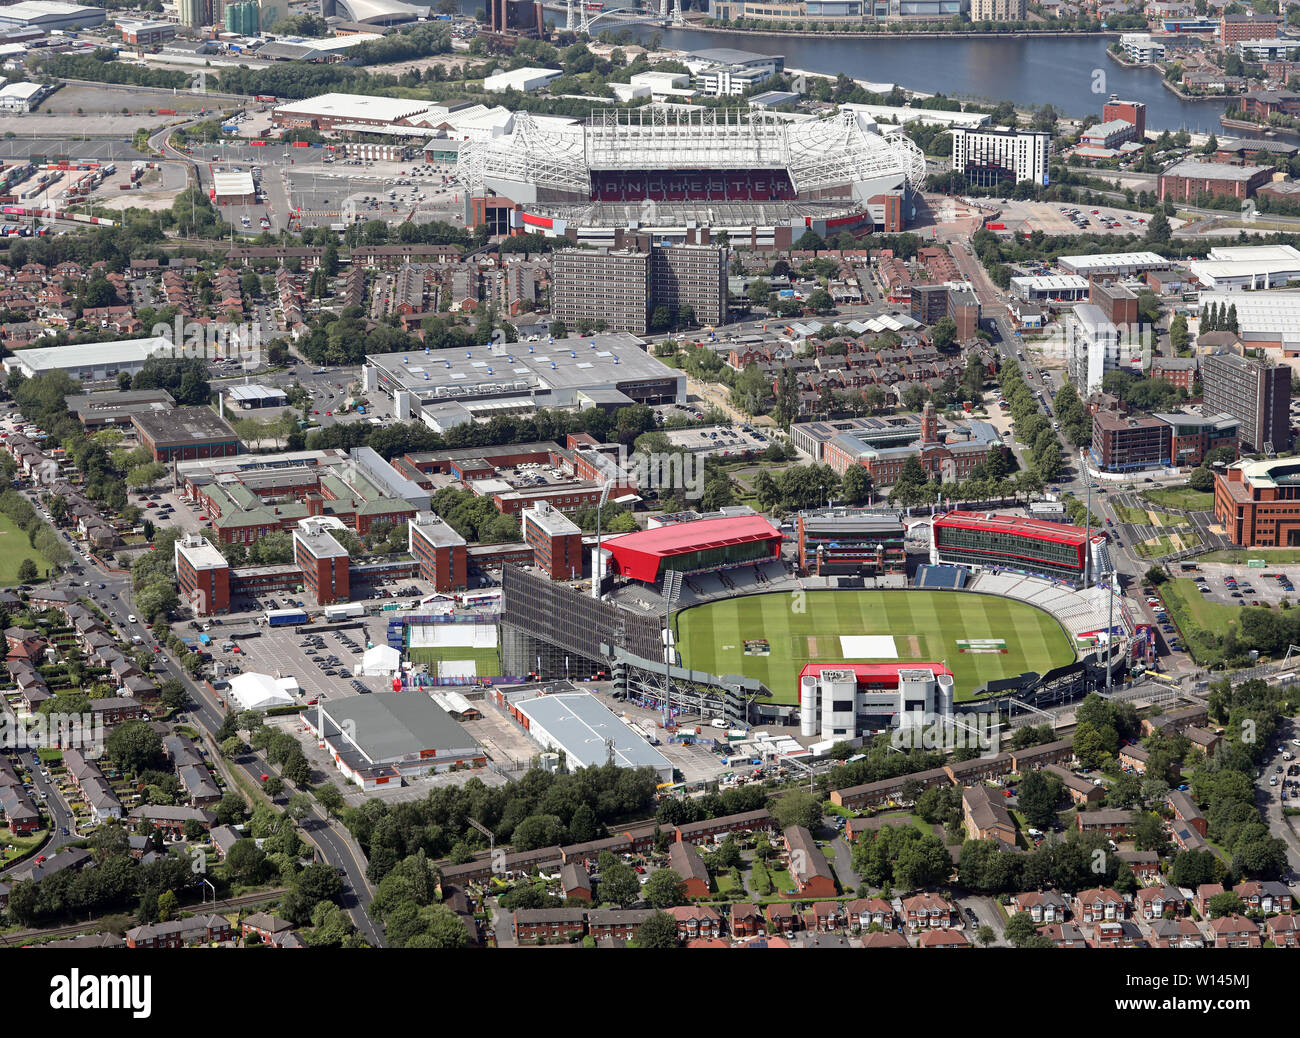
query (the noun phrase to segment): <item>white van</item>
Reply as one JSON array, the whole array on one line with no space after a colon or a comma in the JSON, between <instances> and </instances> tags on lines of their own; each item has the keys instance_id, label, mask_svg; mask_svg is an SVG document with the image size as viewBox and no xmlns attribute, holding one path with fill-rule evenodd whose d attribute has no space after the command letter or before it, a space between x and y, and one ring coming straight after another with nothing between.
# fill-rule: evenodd
<instances>
[{"instance_id":1,"label":"white van","mask_svg":"<svg viewBox=\"0 0 1300 1038\"><path fill-rule=\"evenodd\" d=\"M718 729L724 729L728 728L728 724L726 720L722 718L713 718L710 722L711 727Z\"/></svg>"}]
</instances>

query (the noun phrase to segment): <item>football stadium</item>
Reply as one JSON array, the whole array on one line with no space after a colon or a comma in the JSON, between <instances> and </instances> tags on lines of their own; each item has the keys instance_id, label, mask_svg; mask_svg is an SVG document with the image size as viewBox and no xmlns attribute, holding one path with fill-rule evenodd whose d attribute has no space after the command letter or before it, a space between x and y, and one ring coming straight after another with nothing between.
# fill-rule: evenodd
<instances>
[{"instance_id":1,"label":"football stadium","mask_svg":"<svg viewBox=\"0 0 1300 1038\"><path fill-rule=\"evenodd\" d=\"M759 247L788 247L809 228L819 234L902 230L913 211L912 194L926 174L923 154L904 134L881 134L868 115L847 111L825 117L792 120L765 112L650 105L636 109L596 113L584 124L541 123L522 112L515 114L509 134L462 143L456 173L477 222L486 222L493 233L536 233L599 245L616 245L629 228L660 241L686 241L702 229Z\"/></svg>"}]
</instances>

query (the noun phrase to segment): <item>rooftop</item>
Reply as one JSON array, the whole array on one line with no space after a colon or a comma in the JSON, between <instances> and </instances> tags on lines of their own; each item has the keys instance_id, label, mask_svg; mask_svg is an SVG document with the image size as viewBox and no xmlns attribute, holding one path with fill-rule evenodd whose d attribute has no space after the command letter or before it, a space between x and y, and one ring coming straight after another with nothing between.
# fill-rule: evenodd
<instances>
[{"instance_id":1,"label":"rooftop","mask_svg":"<svg viewBox=\"0 0 1300 1038\"><path fill-rule=\"evenodd\" d=\"M473 736L423 692L388 692L353 696L332 700L322 706L328 735L341 738L344 727L354 734L348 741L357 747L372 764L413 758L429 750L445 751L473 749L476 745Z\"/></svg>"},{"instance_id":2,"label":"rooftop","mask_svg":"<svg viewBox=\"0 0 1300 1038\"><path fill-rule=\"evenodd\" d=\"M164 412L153 412L133 415L132 420L139 432L156 445L181 445L201 441L237 441L237 437L232 427L214 411L206 407L186 407Z\"/></svg>"},{"instance_id":3,"label":"rooftop","mask_svg":"<svg viewBox=\"0 0 1300 1038\"><path fill-rule=\"evenodd\" d=\"M583 765L604 764L607 758L607 742L612 741L611 751L615 763L624 767L650 766L661 772L671 772L672 765L666 757L633 731L619 718L587 691L544 695L524 700L515 700L512 705L563 744L572 762L577 761Z\"/></svg>"}]
</instances>

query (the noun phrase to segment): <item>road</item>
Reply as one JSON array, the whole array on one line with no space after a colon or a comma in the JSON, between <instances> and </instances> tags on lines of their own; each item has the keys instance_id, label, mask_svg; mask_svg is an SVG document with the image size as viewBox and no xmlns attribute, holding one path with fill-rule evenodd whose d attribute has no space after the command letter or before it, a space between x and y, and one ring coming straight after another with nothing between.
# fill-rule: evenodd
<instances>
[{"instance_id":1,"label":"road","mask_svg":"<svg viewBox=\"0 0 1300 1038\"><path fill-rule=\"evenodd\" d=\"M321 861L344 870L344 905L363 937L374 947L385 946L382 931L367 911L374 893L365 875L366 861L363 853L342 824L331 818L315 803L300 824L304 838L317 847ZM239 770L247 787L260 788L260 775L276 772L261 752L251 751L232 761L222 761L216 747L215 735L224 720L225 708L205 687L191 680L187 672L164 652L157 657L163 669L157 675L159 681L174 677L188 690L193 705L184 716L192 724L201 729L213 751L209 758L216 766ZM137 618L134 623L129 619L132 599L129 574L104 568L93 559L78 563L84 571L79 580L70 580L65 585L80 590L82 581L91 581L93 592L110 615L110 619L127 641L137 637L154 645L152 633ZM55 811L63 807L65 820L59 825L71 825L61 801L55 792L51 797ZM40 506L34 490L28 489L23 492L39 510ZM58 836L59 846L72 838ZM99 583L106 585L102 592L93 586Z\"/></svg>"},{"instance_id":2,"label":"road","mask_svg":"<svg viewBox=\"0 0 1300 1038\"><path fill-rule=\"evenodd\" d=\"M1300 746L1294 745L1292 741L1300 736L1300 726L1294 718L1283 718L1279 724L1278 732L1280 737L1276 751L1263 763L1261 776L1256 783L1258 805L1262 802L1262 808L1270 833L1279 836L1286 844L1289 872L1283 879L1289 883L1300 879L1300 840L1289 819L1283 813L1283 806L1292 801L1280 802L1281 785L1274 787L1269 785L1270 778L1276 776L1280 781L1286 777L1286 769L1290 763L1283 760L1283 753L1300 754ZM1277 770L1279 766L1283 769L1280 774Z\"/></svg>"}]
</instances>

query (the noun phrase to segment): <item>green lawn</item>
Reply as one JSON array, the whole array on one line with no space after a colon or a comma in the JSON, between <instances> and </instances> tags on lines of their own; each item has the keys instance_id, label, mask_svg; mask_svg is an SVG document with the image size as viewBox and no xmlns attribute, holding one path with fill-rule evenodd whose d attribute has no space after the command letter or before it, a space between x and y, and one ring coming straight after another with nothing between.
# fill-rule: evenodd
<instances>
[{"instance_id":1,"label":"green lawn","mask_svg":"<svg viewBox=\"0 0 1300 1038\"><path fill-rule=\"evenodd\" d=\"M957 699L968 699L979 684L1030 670L1041 672L1076 658L1070 639L1053 616L1025 603L988 595L929 591L813 591L798 597L788 593L762 594L723 600L687 609L675 617L678 647L686 666L716 674L738 673L758 679L771 690L777 703L797 703L797 674L808 662L865 662L891 657L844 657L839 639L840 635L892 635L899 661L945 662L955 676ZM966 653L959 651L958 639L1005 638L1006 653ZM745 654L745 640L767 639L771 653L766 656Z\"/></svg>"},{"instance_id":2,"label":"green lawn","mask_svg":"<svg viewBox=\"0 0 1300 1038\"><path fill-rule=\"evenodd\" d=\"M1204 666L1214 662L1217 656L1213 635L1221 635L1238 624L1240 608L1209 601L1198 590L1192 579L1173 579L1160 586L1160 591L1169 611L1194 659Z\"/></svg>"},{"instance_id":3,"label":"green lawn","mask_svg":"<svg viewBox=\"0 0 1300 1038\"><path fill-rule=\"evenodd\" d=\"M1161 535L1133 546L1137 555L1144 558L1159 558L1189 548L1195 547L1200 544L1201 538L1199 534L1191 531L1180 531L1178 535L1180 541L1176 544L1172 537Z\"/></svg>"},{"instance_id":4,"label":"green lawn","mask_svg":"<svg viewBox=\"0 0 1300 1038\"><path fill-rule=\"evenodd\" d=\"M9 587L19 584L18 571L24 560L31 559L35 564L39 573L39 579L44 580L51 566L50 562L39 552L29 546L27 535L6 515L0 514L0 587Z\"/></svg>"},{"instance_id":5,"label":"green lawn","mask_svg":"<svg viewBox=\"0 0 1300 1038\"><path fill-rule=\"evenodd\" d=\"M1187 518L1179 515L1152 510L1138 509L1116 503L1113 507L1120 520L1125 523L1171 527L1187 526L1191 523Z\"/></svg>"},{"instance_id":6,"label":"green lawn","mask_svg":"<svg viewBox=\"0 0 1300 1038\"><path fill-rule=\"evenodd\" d=\"M1213 491L1193 491L1189 486L1166 487L1144 491L1141 495L1154 504L1191 511L1207 511L1213 509Z\"/></svg>"},{"instance_id":7,"label":"green lawn","mask_svg":"<svg viewBox=\"0 0 1300 1038\"><path fill-rule=\"evenodd\" d=\"M408 650L409 659L414 663L430 663L430 673L436 675L436 663L445 660L475 660L477 674L494 676L501 674L500 658L498 649L479 649L471 647L450 647L417 647Z\"/></svg>"},{"instance_id":8,"label":"green lawn","mask_svg":"<svg viewBox=\"0 0 1300 1038\"><path fill-rule=\"evenodd\" d=\"M1266 566L1291 564L1300 562L1300 548L1247 548L1236 550L1221 550L1208 553L1198 559L1199 562L1215 562L1245 565L1251 559L1265 559Z\"/></svg>"}]
</instances>

